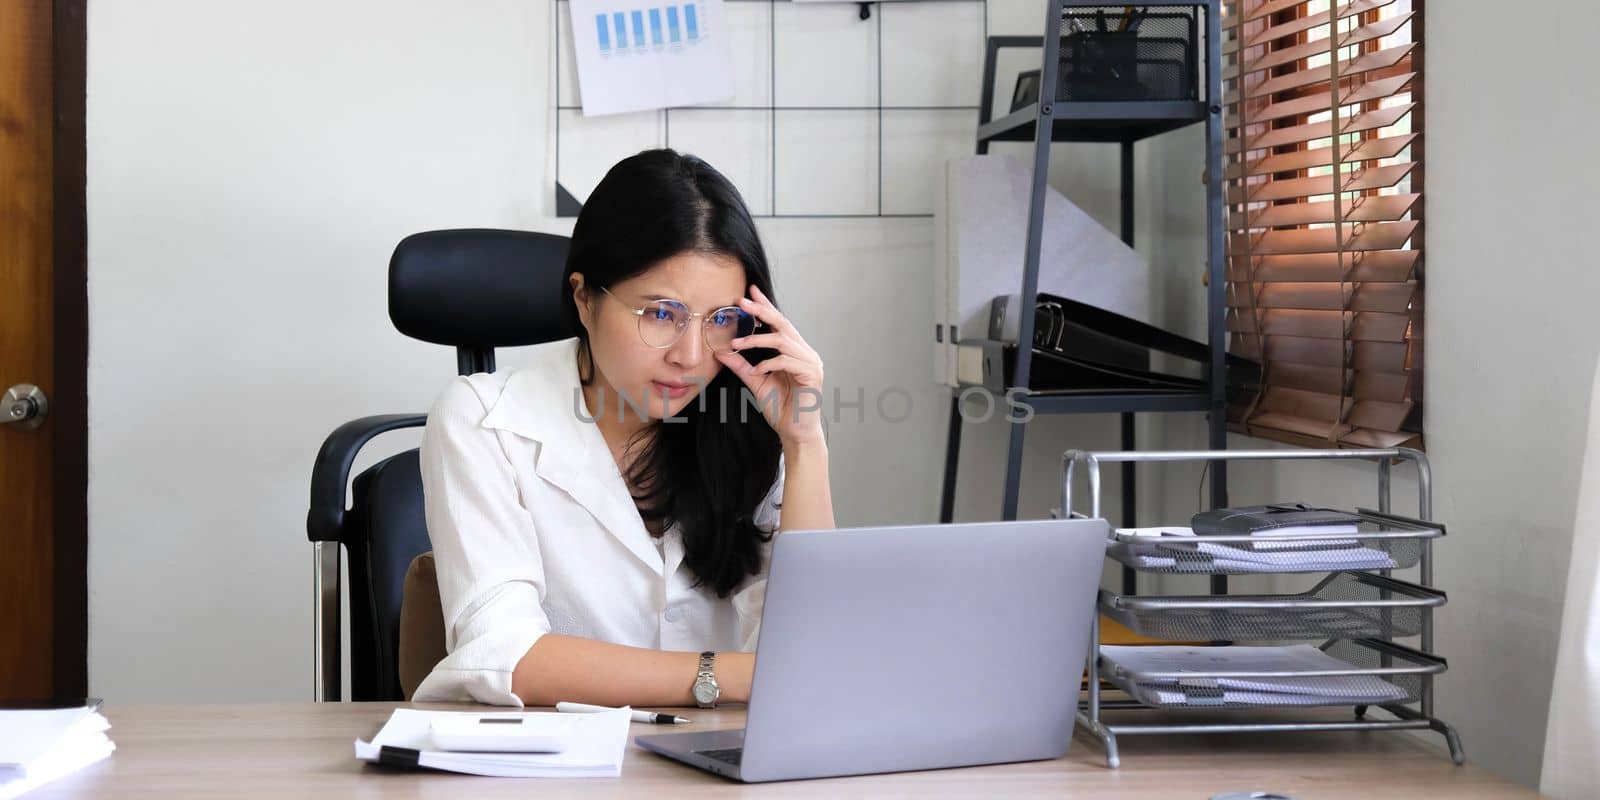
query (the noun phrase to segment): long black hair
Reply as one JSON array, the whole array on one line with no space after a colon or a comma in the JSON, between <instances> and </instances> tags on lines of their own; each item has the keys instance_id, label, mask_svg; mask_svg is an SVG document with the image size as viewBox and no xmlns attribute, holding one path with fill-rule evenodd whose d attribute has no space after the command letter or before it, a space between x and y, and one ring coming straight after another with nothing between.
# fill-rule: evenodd
<instances>
[{"instance_id":1,"label":"long black hair","mask_svg":"<svg viewBox=\"0 0 1600 800\"><path fill-rule=\"evenodd\" d=\"M680 524L686 564L698 582L725 598L743 579L760 571L760 544L771 537L756 527L752 516L777 477L782 443L756 408L745 406L741 379L725 368L705 386L702 396L677 414L687 422L647 425L629 445L642 447L627 476L642 517L662 530ZM667 149L643 151L614 165L586 200L573 229L563 280L563 306L580 340L580 379L587 386L594 378L592 352L569 285L572 273L583 273L585 286L597 291L643 273L658 263L686 251L731 256L743 265L746 285L754 284L776 304L769 267L752 218L740 194L728 179L701 159ZM744 350L751 362L776 351Z\"/></svg>"}]
</instances>

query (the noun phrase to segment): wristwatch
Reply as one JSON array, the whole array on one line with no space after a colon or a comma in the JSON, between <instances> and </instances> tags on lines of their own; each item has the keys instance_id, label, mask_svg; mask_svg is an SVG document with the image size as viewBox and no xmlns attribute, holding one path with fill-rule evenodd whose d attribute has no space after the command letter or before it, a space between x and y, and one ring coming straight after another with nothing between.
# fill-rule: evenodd
<instances>
[{"instance_id":1,"label":"wristwatch","mask_svg":"<svg viewBox=\"0 0 1600 800\"><path fill-rule=\"evenodd\" d=\"M713 669L714 652L708 651L700 653L698 672L692 691L694 698L700 708L714 708L720 696L720 687L716 680Z\"/></svg>"}]
</instances>

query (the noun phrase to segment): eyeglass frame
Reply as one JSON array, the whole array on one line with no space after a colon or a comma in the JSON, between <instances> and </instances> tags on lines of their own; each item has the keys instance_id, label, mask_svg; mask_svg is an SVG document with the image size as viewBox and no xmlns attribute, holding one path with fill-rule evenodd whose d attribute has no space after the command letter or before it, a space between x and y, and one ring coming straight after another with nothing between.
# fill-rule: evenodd
<instances>
[{"instance_id":1,"label":"eyeglass frame","mask_svg":"<svg viewBox=\"0 0 1600 800\"><path fill-rule=\"evenodd\" d=\"M760 319L735 305L723 306L707 312L689 312L687 303L671 298L660 298L649 301L644 306L634 307L630 306L623 300L612 293L605 287L600 287L600 291L615 300L636 317L636 330L641 342L650 348L659 350L669 348L678 343L689 326L696 317L703 318L700 326L702 333L702 340L710 352L720 352L711 345L708 336L708 329L705 321L718 312L729 310L752 317L753 331L767 326ZM688 320L678 332L672 342L658 346L645 341L642 326L643 316L651 303L671 302L683 307L688 315Z\"/></svg>"}]
</instances>

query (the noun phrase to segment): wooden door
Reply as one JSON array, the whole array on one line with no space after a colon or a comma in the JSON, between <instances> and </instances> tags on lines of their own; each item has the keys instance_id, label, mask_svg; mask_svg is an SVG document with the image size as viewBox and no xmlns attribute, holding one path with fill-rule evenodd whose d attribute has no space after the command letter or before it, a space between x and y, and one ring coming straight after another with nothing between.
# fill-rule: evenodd
<instances>
[{"instance_id":1,"label":"wooden door","mask_svg":"<svg viewBox=\"0 0 1600 800\"><path fill-rule=\"evenodd\" d=\"M86 694L86 294L84 260L84 0L0 0L0 700L79 696ZM41 395L6 396L16 386L37 386Z\"/></svg>"}]
</instances>

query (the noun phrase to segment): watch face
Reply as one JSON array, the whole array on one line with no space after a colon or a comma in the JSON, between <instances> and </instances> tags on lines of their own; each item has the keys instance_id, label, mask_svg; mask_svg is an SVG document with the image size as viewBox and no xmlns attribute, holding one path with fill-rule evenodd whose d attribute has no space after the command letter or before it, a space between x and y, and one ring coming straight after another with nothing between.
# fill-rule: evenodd
<instances>
[{"instance_id":1,"label":"watch face","mask_svg":"<svg viewBox=\"0 0 1600 800\"><path fill-rule=\"evenodd\" d=\"M693 693L698 703L713 703L717 698L719 693L714 685L708 682L701 681L695 684L693 688Z\"/></svg>"}]
</instances>

